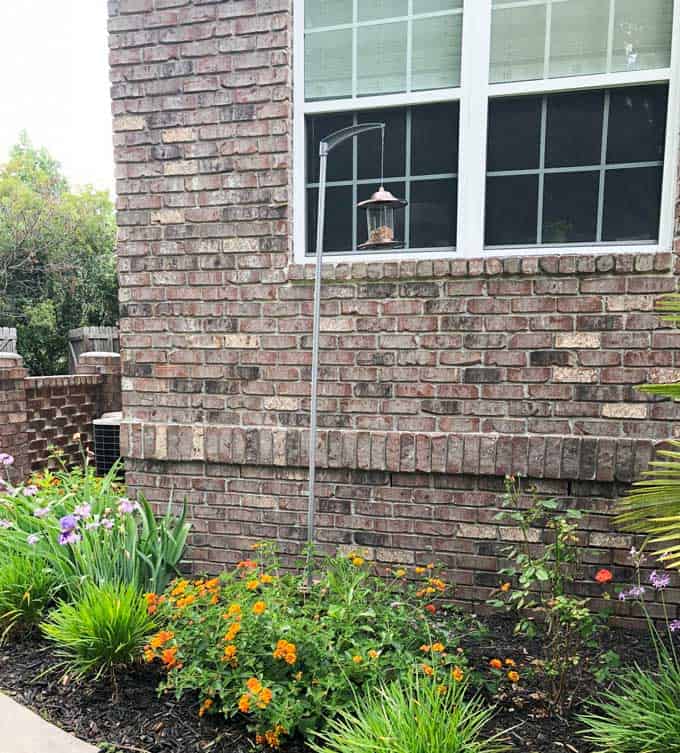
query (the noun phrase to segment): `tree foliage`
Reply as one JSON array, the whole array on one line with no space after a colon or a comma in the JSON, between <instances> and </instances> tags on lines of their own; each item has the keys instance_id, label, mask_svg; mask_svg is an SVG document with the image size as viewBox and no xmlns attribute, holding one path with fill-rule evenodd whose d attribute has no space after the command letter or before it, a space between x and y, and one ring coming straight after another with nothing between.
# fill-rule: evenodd
<instances>
[{"instance_id":1,"label":"tree foliage","mask_svg":"<svg viewBox=\"0 0 680 753\"><path fill-rule=\"evenodd\" d=\"M618 522L624 530L646 534L656 556L660 557L668 567L680 568L680 441L672 440L667 443L668 447L657 452L656 458L625 498L619 502ZM680 293L664 297L656 306L663 314L663 320L677 326L680 322ZM680 383L647 385L640 387L640 391L680 401Z\"/></svg>"},{"instance_id":2,"label":"tree foliage","mask_svg":"<svg viewBox=\"0 0 680 753\"><path fill-rule=\"evenodd\" d=\"M88 187L78 191L71 190L57 163L46 150L35 148L23 132L18 143L11 149L8 162L0 167L0 326L16 327L18 331L18 348L32 374L57 374L66 372L68 361L68 330L80 326L110 326L116 323L118 314L115 251L116 231L114 209L107 193Z\"/></svg>"}]
</instances>

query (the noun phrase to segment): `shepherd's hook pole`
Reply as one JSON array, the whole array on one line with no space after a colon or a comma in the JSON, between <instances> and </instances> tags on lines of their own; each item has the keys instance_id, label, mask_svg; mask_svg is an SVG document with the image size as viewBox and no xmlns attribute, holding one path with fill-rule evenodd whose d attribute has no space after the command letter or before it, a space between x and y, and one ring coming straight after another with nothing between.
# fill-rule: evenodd
<instances>
[{"instance_id":1,"label":"shepherd's hook pole","mask_svg":"<svg viewBox=\"0 0 680 753\"><path fill-rule=\"evenodd\" d=\"M315 488L316 476L317 426L320 323L322 265L325 218L325 199L328 155L339 144L362 133L379 129L384 133L385 123L370 123L342 129L330 135L320 142L319 149L320 164L319 169L319 191L317 217L313 319L312 361L311 368L311 392L309 446L309 487L307 534L307 584L310 589L313 583L313 570L315 534L316 494Z\"/></svg>"}]
</instances>

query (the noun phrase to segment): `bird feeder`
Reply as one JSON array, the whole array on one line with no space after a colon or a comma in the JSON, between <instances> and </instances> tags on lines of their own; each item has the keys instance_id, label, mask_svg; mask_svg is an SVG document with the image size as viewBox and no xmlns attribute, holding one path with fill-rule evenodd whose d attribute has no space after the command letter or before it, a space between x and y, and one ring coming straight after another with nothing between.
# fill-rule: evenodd
<instances>
[{"instance_id":1,"label":"bird feeder","mask_svg":"<svg viewBox=\"0 0 680 753\"><path fill-rule=\"evenodd\" d=\"M358 208L366 211L368 231L368 240L358 247L362 250L384 250L395 249L403 247L403 241L396 239L396 211L404 209L408 202L397 198L382 186L369 199L358 203Z\"/></svg>"}]
</instances>

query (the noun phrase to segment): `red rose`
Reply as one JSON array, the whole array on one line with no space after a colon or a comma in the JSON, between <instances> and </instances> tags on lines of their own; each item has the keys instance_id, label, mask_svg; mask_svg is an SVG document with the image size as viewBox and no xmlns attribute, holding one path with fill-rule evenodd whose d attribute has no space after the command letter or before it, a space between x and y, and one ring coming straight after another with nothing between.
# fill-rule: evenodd
<instances>
[{"instance_id":1,"label":"red rose","mask_svg":"<svg viewBox=\"0 0 680 753\"><path fill-rule=\"evenodd\" d=\"M607 569L600 569L595 576L596 581L601 584L605 584L613 580L613 575L611 571Z\"/></svg>"}]
</instances>

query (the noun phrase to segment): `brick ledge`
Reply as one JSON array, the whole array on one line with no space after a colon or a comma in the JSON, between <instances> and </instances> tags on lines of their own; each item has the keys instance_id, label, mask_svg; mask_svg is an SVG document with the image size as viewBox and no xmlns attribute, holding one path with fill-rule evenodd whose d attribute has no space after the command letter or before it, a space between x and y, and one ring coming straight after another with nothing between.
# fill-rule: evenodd
<instances>
[{"instance_id":1,"label":"brick ledge","mask_svg":"<svg viewBox=\"0 0 680 753\"><path fill-rule=\"evenodd\" d=\"M556 479L631 482L645 470L654 453L655 443L649 440L601 437L499 435L495 434L456 434L320 430L319 435L318 468L369 470L408 473L413 472L502 476L511 472L538 479ZM121 427L121 451L124 457L142 460L303 467L308 464L308 429L258 427L248 428L211 425L169 425L127 421Z\"/></svg>"}]
</instances>

